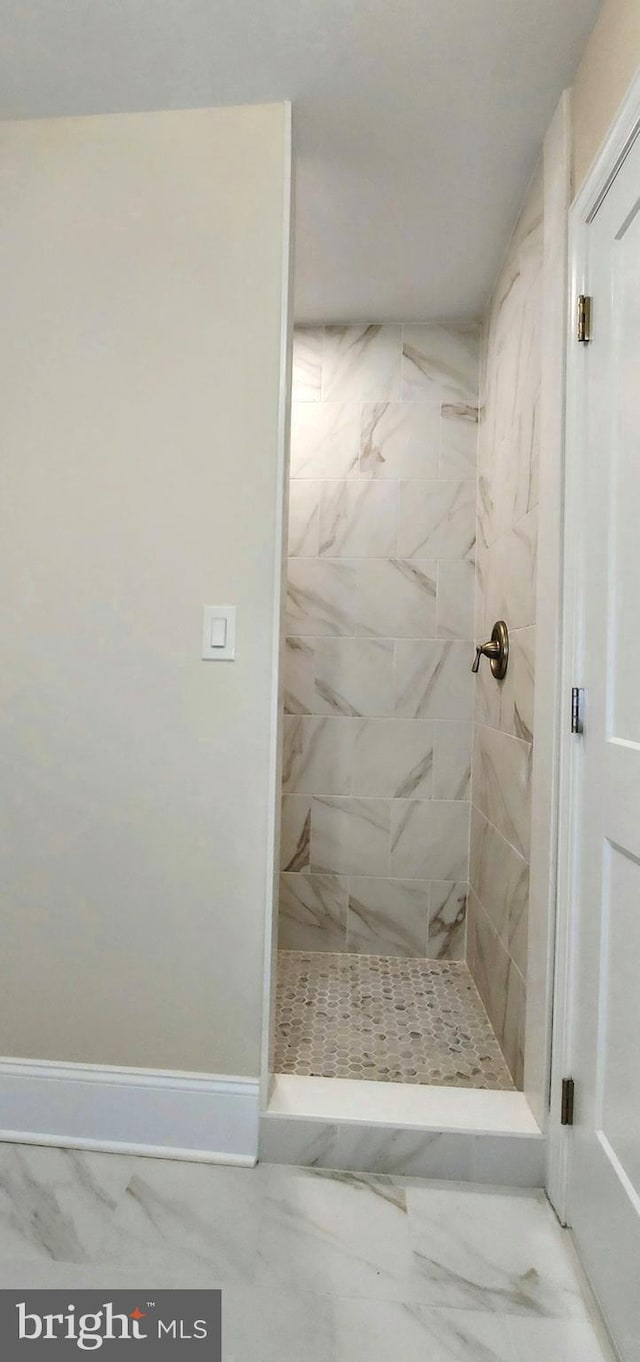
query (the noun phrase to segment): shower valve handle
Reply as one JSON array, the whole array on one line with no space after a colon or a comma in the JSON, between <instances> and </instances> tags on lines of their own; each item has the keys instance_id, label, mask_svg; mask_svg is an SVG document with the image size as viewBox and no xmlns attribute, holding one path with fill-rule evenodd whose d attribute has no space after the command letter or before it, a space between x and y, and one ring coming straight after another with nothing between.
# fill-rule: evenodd
<instances>
[{"instance_id":1,"label":"shower valve handle","mask_svg":"<svg viewBox=\"0 0 640 1362\"><path fill-rule=\"evenodd\" d=\"M476 654L475 659L472 665L472 672L477 673L479 669L480 661L482 656L489 658L495 658L499 656L500 652L500 646L497 642L489 641L481 645L476 645Z\"/></svg>"},{"instance_id":2,"label":"shower valve handle","mask_svg":"<svg viewBox=\"0 0 640 1362\"><path fill-rule=\"evenodd\" d=\"M506 674L509 657L509 635L506 623L501 620L494 624L490 640L476 647L476 653L472 668L473 673L478 673L481 657L485 656L489 659L492 673L496 679L502 680Z\"/></svg>"}]
</instances>

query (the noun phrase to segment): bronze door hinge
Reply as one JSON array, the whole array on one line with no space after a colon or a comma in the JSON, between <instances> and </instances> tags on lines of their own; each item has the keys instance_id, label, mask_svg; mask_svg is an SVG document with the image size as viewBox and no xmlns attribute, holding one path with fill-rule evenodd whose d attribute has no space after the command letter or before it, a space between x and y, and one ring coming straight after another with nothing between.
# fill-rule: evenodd
<instances>
[{"instance_id":1,"label":"bronze door hinge","mask_svg":"<svg viewBox=\"0 0 640 1362\"><path fill-rule=\"evenodd\" d=\"M566 1078L562 1080L561 1103L561 1125L566 1126L572 1126L574 1122L574 1099L575 1087L573 1078Z\"/></svg>"},{"instance_id":2,"label":"bronze door hinge","mask_svg":"<svg viewBox=\"0 0 640 1362\"><path fill-rule=\"evenodd\" d=\"M586 295L579 295L577 301L576 333L578 342L587 343L592 339L592 332L591 328L592 318L592 300L590 296Z\"/></svg>"}]
</instances>

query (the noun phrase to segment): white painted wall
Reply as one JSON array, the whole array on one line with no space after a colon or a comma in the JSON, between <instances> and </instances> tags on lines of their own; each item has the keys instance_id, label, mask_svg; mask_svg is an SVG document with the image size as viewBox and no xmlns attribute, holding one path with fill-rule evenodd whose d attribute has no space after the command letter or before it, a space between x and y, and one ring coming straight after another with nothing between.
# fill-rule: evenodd
<instances>
[{"instance_id":1,"label":"white painted wall","mask_svg":"<svg viewBox=\"0 0 640 1362\"><path fill-rule=\"evenodd\" d=\"M545 138L543 152L544 194L544 222L541 315L541 355L538 544L535 591L536 599L535 682L533 729L532 800L524 1085L528 1101L541 1128L546 1124L549 1094L557 875L558 799L558 756L562 730L566 723L567 703L560 684L564 469L564 424L567 300L568 216L571 174L571 102L569 92L564 93Z\"/></svg>"},{"instance_id":2,"label":"white painted wall","mask_svg":"<svg viewBox=\"0 0 640 1362\"><path fill-rule=\"evenodd\" d=\"M603 142L610 126L640 64L640 5L637 0L604 0L598 19L584 50L574 81L572 93L573 158L574 192L578 192L585 180L587 173Z\"/></svg>"},{"instance_id":3,"label":"white painted wall","mask_svg":"<svg viewBox=\"0 0 640 1362\"><path fill-rule=\"evenodd\" d=\"M256 1075L259 1069L264 920L273 843L268 824L275 790L271 743L280 558L277 506L281 493L281 349L288 232L289 112L285 104L239 108L8 123L0 125L1 437L0 502L0 812L1 940L0 1049L8 1056ZM234 603L238 606L237 661L221 665L199 661L202 603Z\"/></svg>"}]
</instances>

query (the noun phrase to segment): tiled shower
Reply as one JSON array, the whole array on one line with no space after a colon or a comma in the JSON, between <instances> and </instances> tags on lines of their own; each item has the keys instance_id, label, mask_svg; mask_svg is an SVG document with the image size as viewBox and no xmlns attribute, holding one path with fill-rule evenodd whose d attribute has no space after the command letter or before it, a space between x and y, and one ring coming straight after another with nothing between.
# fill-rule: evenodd
<instances>
[{"instance_id":1,"label":"tiled shower","mask_svg":"<svg viewBox=\"0 0 640 1362\"><path fill-rule=\"evenodd\" d=\"M476 618L491 608L476 577L478 418L482 332L476 327L365 325L300 328L295 335L289 511L289 555L284 648L282 850L279 910L279 985L276 1024L275 1071L499 1088L521 1084L520 1041L510 1047L497 993L488 988L481 885L474 882L473 929L468 931L470 878L479 882L489 820L485 795L474 796L470 870L474 728L476 761L495 798L482 731L492 732L471 669ZM514 650L519 673L529 658L524 631Z\"/></svg>"}]
</instances>

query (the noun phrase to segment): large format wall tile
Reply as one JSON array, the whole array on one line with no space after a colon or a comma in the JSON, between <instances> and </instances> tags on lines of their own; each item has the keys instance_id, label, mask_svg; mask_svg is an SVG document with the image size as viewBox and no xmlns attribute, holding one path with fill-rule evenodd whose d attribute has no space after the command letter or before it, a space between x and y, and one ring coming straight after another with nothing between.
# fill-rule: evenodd
<instances>
[{"instance_id":1,"label":"large format wall tile","mask_svg":"<svg viewBox=\"0 0 640 1362\"><path fill-rule=\"evenodd\" d=\"M438 479L441 441L441 414L439 401L425 402L380 402L363 404L362 415L360 457L360 476L382 479L412 480ZM475 466L475 456L470 472L465 476L472 476Z\"/></svg>"},{"instance_id":2,"label":"large format wall tile","mask_svg":"<svg viewBox=\"0 0 640 1362\"><path fill-rule=\"evenodd\" d=\"M357 578L355 609L356 634L401 638L427 638L435 636L436 618L437 563L430 561L373 558L357 561L355 567Z\"/></svg>"},{"instance_id":3,"label":"large format wall tile","mask_svg":"<svg viewBox=\"0 0 640 1362\"><path fill-rule=\"evenodd\" d=\"M526 971L526 949L527 913L529 882L529 864L474 805L472 809L471 838L470 881L492 924L502 943L522 973Z\"/></svg>"},{"instance_id":4,"label":"large format wall tile","mask_svg":"<svg viewBox=\"0 0 640 1362\"><path fill-rule=\"evenodd\" d=\"M311 868L314 872L356 875L387 876L389 872L389 849L392 800L371 798L327 798L313 797L311 809Z\"/></svg>"},{"instance_id":5,"label":"large format wall tile","mask_svg":"<svg viewBox=\"0 0 640 1362\"><path fill-rule=\"evenodd\" d=\"M429 917L429 884L423 881L352 877L349 882L347 941L349 950L369 954L416 957L426 955Z\"/></svg>"},{"instance_id":6,"label":"large format wall tile","mask_svg":"<svg viewBox=\"0 0 640 1362\"><path fill-rule=\"evenodd\" d=\"M292 395L294 401L319 402L321 398L322 374L323 327L308 327L297 329L293 350Z\"/></svg>"},{"instance_id":7,"label":"large format wall tile","mask_svg":"<svg viewBox=\"0 0 640 1362\"><path fill-rule=\"evenodd\" d=\"M505 581L508 586L508 609L511 620L511 627L515 630L535 623L536 614L537 540L537 508L534 508L514 525L504 541L503 569Z\"/></svg>"},{"instance_id":8,"label":"large format wall tile","mask_svg":"<svg viewBox=\"0 0 640 1362\"><path fill-rule=\"evenodd\" d=\"M314 643L315 670L312 679L312 696L310 708L317 713L388 717L394 713L394 645L391 639L335 638L320 638Z\"/></svg>"},{"instance_id":9,"label":"large format wall tile","mask_svg":"<svg viewBox=\"0 0 640 1362\"><path fill-rule=\"evenodd\" d=\"M394 800L391 807L391 830L390 863L392 876L457 881L465 879L467 873L469 833L469 804L465 802L422 801Z\"/></svg>"},{"instance_id":10,"label":"large format wall tile","mask_svg":"<svg viewBox=\"0 0 640 1362\"><path fill-rule=\"evenodd\" d=\"M300 479L291 482L289 492L289 511L288 544L290 557L317 557L319 550L319 516L320 484L314 481Z\"/></svg>"},{"instance_id":11,"label":"large format wall tile","mask_svg":"<svg viewBox=\"0 0 640 1362\"><path fill-rule=\"evenodd\" d=\"M298 950L345 951L347 933L348 881L342 877L331 875L289 873L281 875L280 884L278 945L281 949Z\"/></svg>"},{"instance_id":12,"label":"large format wall tile","mask_svg":"<svg viewBox=\"0 0 640 1362\"><path fill-rule=\"evenodd\" d=\"M479 348L479 336L476 328L453 329L435 325L412 325L403 327L402 398L421 399L437 396L453 401L474 403L477 399Z\"/></svg>"},{"instance_id":13,"label":"large format wall tile","mask_svg":"<svg viewBox=\"0 0 640 1362\"><path fill-rule=\"evenodd\" d=\"M314 686L314 649L315 639L307 639L299 637L289 637L284 640L282 661L283 679L283 702L285 714L307 714L313 712Z\"/></svg>"},{"instance_id":14,"label":"large format wall tile","mask_svg":"<svg viewBox=\"0 0 640 1362\"><path fill-rule=\"evenodd\" d=\"M514 630L512 634L512 676L509 694L509 711L505 715L505 730L526 741L532 741L533 735L535 673L535 643L536 631L534 625L525 628Z\"/></svg>"},{"instance_id":15,"label":"large format wall tile","mask_svg":"<svg viewBox=\"0 0 640 1362\"><path fill-rule=\"evenodd\" d=\"M499 1041L516 1086L521 1088L523 1084L524 1052L524 1026L526 1002L526 984L513 960L502 944L477 897L471 889L467 913L467 928L468 932L467 955L469 966Z\"/></svg>"},{"instance_id":16,"label":"large format wall tile","mask_svg":"<svg viewBox=\"0 0 640 1362\"><path fill-rule=\"evenodd\" d=\"M434 768L433 795L434 799L468 801L470 796L472 761L472 723L458 720L445 721L440 720L434 723Z\"/></svg>"},{"instance_id":17,"label":"large format wall tile","mask_svg":"<svg viewBox=\"0 0 640 1362\"><path fill-rule=\"evenodd\" d=\"M501 684L497 686L489 667L481 667L476 683L476 702L475 713L477 722L502 731L530 743L533 735L535 625L523 629L510 630L510 655L507 676Z\"/></svg>"},{"instance_id":18,"label":"large format wall tile","mask_svg":"<svg viewBox=\"0 0 640 1362\"><path fill-rule=\"evenodd\" d=\"M473 706L473 676L471 672L473 649L471 645L457 642L420 640L400 640L396 645L395 704L397 717L451 719L471 719Z\"/></svg>"},{"instance_id":19,"label":"large format wall tile","mask_svg":"<svg viewBox=\"0 0 640 1362\"><path fill-rule=\"evenodd\" d=\"M286 793L345 794L351 793L355 747L360 721L356 719L297 716L284 716L282 777L283 789Z\"/></svg>"},{"instance_id":20,"label":"large format wall tile","mask_svg":"<svg viewBox=\"0 0 640 1362\"><path fill-rule=\"evenodd\" d=\"M476 633L486 639L496 618L505 618L510 632L510 660L506 679L498 685L483 661L476 683L470 876L472 889L468 915L468 960L517 1085L522 1084L531 806L530 784L534 702L534 659L537 571L537 510L540 418L541 328L543 257L543 186L540 166L514 233L491 303L482 342L482 392L479 408Z\"/></svg>"},{"instance_id":21,"label":"large format wall tile","mask_svg":"<svg viewBox=\"0 0 640 1362\"><path fill-rule=\"evenodd\" d=\"M353 755L353 793L362 795L425 799L431 797L433 788L434 746L433 724L418 721L387 719L369 719L361 721L355 739Z\"/></svg>"},{"instance_id":22,"label":"large format wall tile","mask_svg":"<svg viewBox=\"0 0 640 1362\"><path fill-rule=\"evenodd\" d=\"M532 751L531 745L496 730L477 724L475 728L473 762L473 802L502 835L524 858L528 859L530 844L530 796Z\"/></svg>"},{"instance_id":23,"label":"large format wall tile","mask_svg":"<svg viewBox=\"0 0 640 1362\"><path fill-rule=\"evenodd\" d=\"M281 805L280 852L281 871L298 872L308 871L310 867L311 845L311 800L310 796L284 795Z\"/></svg>"},{"instance_id":24,"label":"large format wall tile","mask_svg":"<svg viewBox=\"0 0 640 1362\"><path fill-rule=\"evenodd\" d=\"M468 884L445 881L431 881L430 886L429 909L429 923L427 953L430 958L452 960L465 959L466 929L466 915L468 892Z\"/></svg>"},{"instance_id":25,"label":"large format wall tile","mask_svg":"<svg viewBox=\"0 0 640 1362\"><path fill-rule=\"evenodd\" d=\"M437 637L472 641L474 635L474 563L467 560L446 559L438 562L437 601Z\"/></svg>"},{"instance_id":26,"label":"large format wall tile","mask_svg":"<svg viewBox=\"0 0 640 1362\"><path fill-rule=\"evenodd\" d=\"M319 512L319 556L349 558L359 557L386 558L395 555L397 539L398 499L398 486L395 482L386 484L367 481L332 481L321 484Z\"/></svg>"},{"instance_id":27,"label":"large format wall tile","mask_svg":"<svg viewBox=\"0 0 640 1362\"><path fill-rule=\"evenodd\" d=\"M346 398L351 401L375 401L392 400L400 397L400 384L402 341L402 327L394 325L364 325L360 326L327 326L324 330L323 375L323 399L327 401Z\"/></svg>"},{"instance_id":28,"label":"large format wall tile","mask_svg":"<svg viewBox=\"0 0 640 1362\"><path fill-rule=\"evenodd\" d=\"M476 488L474 482L437 481L401 484L398 538L398 551L402 556L412 558L460 559L470 555L474 549L476 530Z\"/></svg>"},{"instance_id":29,"label":"large format wall tile","mask_svg":"<svg viewBox=\"0 0 640 1362\"><path fill-rule=\"evenodd\" d=\"M441 424L439 474L440 479L475 479L477 466L478 428L478 410L475 404L460 402L446 402L441 405Z\"/></svg>"},{"instance_id":30,"label":"large format wall tile","mask_svg":"<svg viewBox=\"0 0 640 1362\"><path fill-rule=\"evenodd\" d=\"M344 478L357 476L360 434L360 405L355 402L347 403L343 402L329 403L293 402L292 407L290 476L297 479Z\"/></svg>"},{"instance_id":31,"label":"large format wall tile","mask_svg":"<svg viewBox=\"0 0 640 1362\"><path fill-rule=\"evenodd\" d=\"M289 559L286 607L286 628L288 636L305 635L349 635L355 633L356 571L354 563L337 560L293 559Z\"/></svg>"},{"instance_id":32,"label":"large format wall tile","mask_svg":"<svg viewBox=\"0 0 640 1362\"><path fill-rule=\"evenodd\" d=\"M478 334L467 328L372 326L305 327L295 335L289 530L289 559L282 683L283 711L281 942L291 949L342 950L460 959L464 956L471 752L475 505L478 421Z\"/></svg>"}]
</instances>

